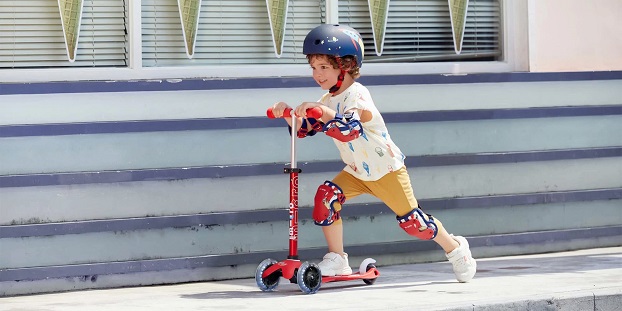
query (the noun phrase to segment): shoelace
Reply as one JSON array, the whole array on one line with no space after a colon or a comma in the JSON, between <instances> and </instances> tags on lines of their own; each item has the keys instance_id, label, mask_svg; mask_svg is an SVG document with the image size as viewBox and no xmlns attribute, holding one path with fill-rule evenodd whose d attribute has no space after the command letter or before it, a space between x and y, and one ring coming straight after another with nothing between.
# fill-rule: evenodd
<instances>
[{"instance_id":1,"label":"shoelace","mask_svg":"<svg viewBox=\"0 0 622 311\"><path fill-rule=\"evenodd\" d=\"M454 261L454 265L461 268L464 268L468 267L470 261L468 256L466 255L465 255L455 262Z\"/></svg>"},{"instance_id":2,"label":"shoelace","mask_svg":"<svg viewBox=\"0 0 622 311\"><path fill-rule=\"evenodd\" d=\"M326 261L333 263L336 263L337 257L331 257L325 256L323 259Z\"/></svg>"}]
</instances>

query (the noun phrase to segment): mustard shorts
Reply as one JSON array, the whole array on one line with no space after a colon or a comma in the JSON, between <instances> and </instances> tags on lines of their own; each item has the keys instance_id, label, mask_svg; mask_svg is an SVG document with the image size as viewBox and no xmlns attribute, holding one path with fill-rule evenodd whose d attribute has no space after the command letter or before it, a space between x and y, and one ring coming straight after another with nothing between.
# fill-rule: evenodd
<instances>
[{"instance_id":1,"label":"mustard shorts","mask_svg":"<svg viewBox=\"0 0 622 311\"><path fill-rule=\"evenodd\" d=\"M338 185L342 190L347 200L351 199L362 194L369 194L378 198L382 201L398 216L403 216L411 212L413 209L418 207L417 201L414 195L407 169L404 165L402 168L386 175L380 179L375 181L365 181L358 179L349 173L342 171L331 181Z\"/></svg>"}]
</instances>

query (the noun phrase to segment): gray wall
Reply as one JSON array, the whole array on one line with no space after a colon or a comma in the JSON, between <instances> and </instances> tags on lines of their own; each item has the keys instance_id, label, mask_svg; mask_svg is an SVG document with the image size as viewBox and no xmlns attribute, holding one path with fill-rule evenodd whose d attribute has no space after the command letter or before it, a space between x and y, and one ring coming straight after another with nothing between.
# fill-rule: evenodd
<instances>
[{"instance_id":1,"label":"gray wall","mask_svg":"<svg viewBox=\"0 0 622 311\"><path fill-rule=\"evenodd\" d=\"M289 158L289 137L283 121L265 119L265 109L275 101L299 102L318 99L322 92L305 80L276 78L226 82L195 80L181 83L153 82L80 82L3 85L0 91L0 202L0 296L51 291L253 277L256 266L265 258L284 259L287 253L288 176L281 172ZM440 219L450 232L469 237L475 257L482 257L622 245L622 72L602 73L532 74L492 74L456 76L367 77L361 81L369 87L394 139L406 155L415 193L425 209ZM365 257L374 257L381 265L444 260L443 251L432 242L414 241L398 227L390 211L373 197L359 196L344 208L346 245L354 267ZM301 221L300 234L301 259L318 260L326 250L321 231L308 220L315 188L342 168L331 140L322 135L299 141Z\"/></svg>"}]
</instances>

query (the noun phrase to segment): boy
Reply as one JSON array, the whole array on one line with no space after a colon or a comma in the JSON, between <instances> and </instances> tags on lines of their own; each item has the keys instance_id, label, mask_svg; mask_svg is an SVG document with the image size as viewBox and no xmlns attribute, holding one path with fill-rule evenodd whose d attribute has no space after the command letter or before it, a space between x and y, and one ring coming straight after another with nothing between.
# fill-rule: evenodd
<instances>
[{"instance_id":1,"label":"boy","mask_svg":"<svg viewBox=\"0 0 622 311\"><path fill-rule=\"evenodd\" d=\"M367 88L355 81L360 76L359 70L362 65L364 46L359 33L350 27L339 25L321 25L310 31L304 41L303 50L313 71L313 78L327 93L317 102L304 102L294 109L300 125L296 130L298 137L311 136L321 131L332 137L346 166L333 179L319 186L314 201L313 217L316 224L322 227L329 251L318 265L323 275L328 276L352 274L348 261L348 256L344 250L342 221L339 214L342 206L346 200L362 194L371 194L383 201L396 215L399 226L408 234L424 240L433 240L443 248L459 282L469 282L476 272L476 262L472 257L467 240L463 237L450 235L438 220L423 212L414 196L407 170L404 164L405 157L392 140L381 115L375 105ZM274 117L281 117L285 109L291 108L285 103L279 102L272 106ZM317 120L306 116L306 110L315 107L321 107L322 117ZM291 118L285 118L289 125L291 130Z\"/></svg>"}]
</instances>

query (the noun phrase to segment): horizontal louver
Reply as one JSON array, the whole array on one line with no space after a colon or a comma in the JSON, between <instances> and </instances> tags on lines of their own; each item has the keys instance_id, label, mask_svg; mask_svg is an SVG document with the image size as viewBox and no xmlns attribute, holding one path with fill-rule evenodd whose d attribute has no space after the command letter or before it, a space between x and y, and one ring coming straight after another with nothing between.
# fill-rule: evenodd
<instances>
[{"instance_id":1,"label":"horizontal louver","mask_svg":"<svg viewBox=\"0 0 622 311\"><path fill-rule=\"evenodd\" d=\"M126 66L126 23L124 0L84 0L82 19L75 62L71 63L68 59L58 4L57 0L26 0L14 1L0 0L0 68L78 67L97 67Z\"/></svg>"},{"instance_id":2,"label":"horizontal louver","mask_svg":"<svg viewBox=\"0 0 622 311\"><path fill-rule=\"evenodd\" d=\"M373 35L367 0L353 0L351 1L340 1L340 22L352 26L361 32L366 46L365 58L367 62L401 62L462 59L480 59L493 60L501 56L500 45L500 10L498 0L470 0L461 54L456 56L452 35L452 30L447 0L391 0L388 15L383 52L381 56L376 56L374 46Z\"/></svg>"},{"instance_id":3,"label":"horizontal louver","mask_svg":"<svg viewBox=\"0 0 622 311\"><path fill-rule=\"evenodd\" d=\"M271 32L266 2L257 0L247 0L215 1L203 0L201 10L194 56L190 60L186 55L180 19L176 0L144 0L141 7L142 13L143 66L148 67L232 64L268 64L307 63L301 52L303 40L309 30L323 22L322 13L324 4L319 1L290 1L285 32L282 58L276 58Z\"/></svg>"},{"instance_id":4,"label":"horizontal louver","mask_svg":"<svg viewBox=\"0 0 622 311\"><path fill-rule=\"evenodd\" d=\"M142 67L265 64L302 64L307 62L301 52L303 39L309 30L325 21L325 1L290 0L282 56L276 58L265 0L202 0L194 57L189 60L186 54L177 0L142 0L141 4L142 42ZM68 59L57 0L26 0L16 1L0 0L0 68L95 67L126 67L128 63L128 27L127 0L85 0L76 59L72 64ZM455 55L447 0L391 0L382 55L376 57L367 0L339 1L339 21L360 30L366 45L366 62L393 62L438 61L461 59L496 60L501 56L500 9L499 0L470 0L461 55Z\"/></svg>"}]
</instances>

